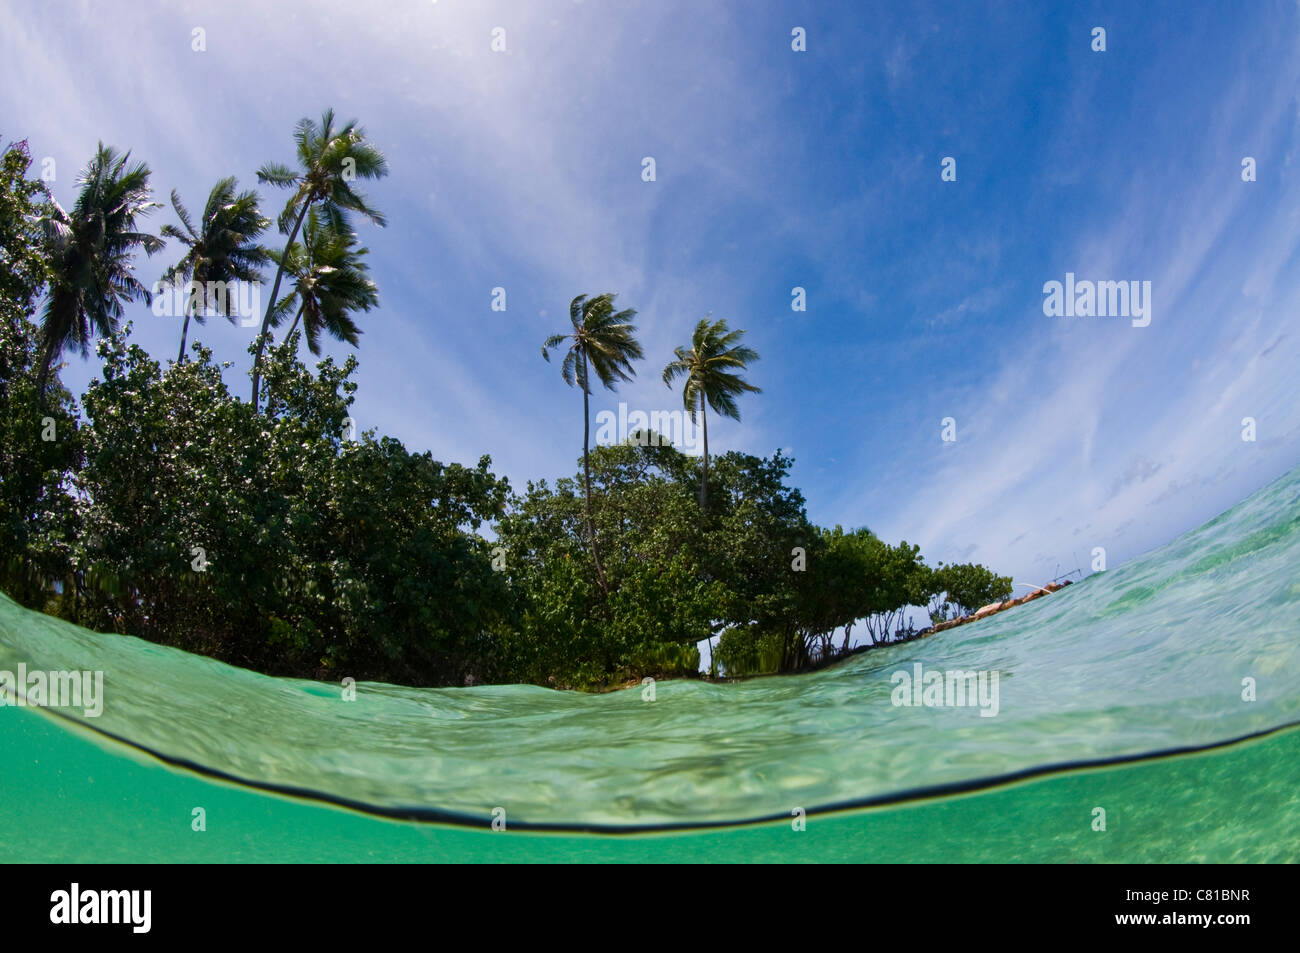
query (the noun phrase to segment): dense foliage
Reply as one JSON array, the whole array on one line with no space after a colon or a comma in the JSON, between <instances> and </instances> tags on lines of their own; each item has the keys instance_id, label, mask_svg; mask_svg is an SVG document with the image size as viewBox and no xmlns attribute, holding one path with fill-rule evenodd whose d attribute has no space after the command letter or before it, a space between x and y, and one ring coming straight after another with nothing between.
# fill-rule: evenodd
<instances>
[{"instance_id":1,"label":"dense foliage","mask_svg":"<svg viewBox=\"0 0 1300 953\"><path fill-rule=\"evenodd\" d=\"M74 215L61 212L29 172L30 158L21 144L4 151L0 200L0 588L22 603L102 631L126 632L271 673L439 684L511 681L584 688L699 671L701 642L712 640L714 663L730 674L797 671L846 651L859 622L872 645L908 634L907 608L929 605L936 616L965 611L1010 593L1009 581L980 566L926 566L915 545L889 545L867 530L822 529L808 522L802 493L788 483L791 459L730 452L704 461L636 435L622 446L590 448L587 421L578 475L513 491L483 456L474 467L440 463L387 437L351 433L356 358L305 365L297 355L304 330L314 352L321 331L356 344L355 316L378 301L344 212L382 220L340 177L343 158L361 155L375 179L385 168L352 122L336 129L328 112L320 124L299 124L300 174L268 166L262 181L295 189L279 220L288 251L262 254L256 193L235 194L233 178L219 182L200 222L169 229L188 248L221 248L240 267L218 268L198 253L169 271L169 280L241 276L267 260L278 264L285 297L268 302L263 333L248 346L257 401L232 396L209 349L195 341L192 360L160 363L130 340L130 325L119 326L120 303L144 287L127 282L107 297L74 293L76 245L103 194L124 197L136 215L150 207L147 169L101 147ZM562 370L589 407L588 368L607 386L630 377L641 354L628 317L602 295L574 299L572 332L547 342L568 347ZM758 390L734 375L757 358L723 322L700 323L693 348L677 350L687 409L737 418L734 397ZM94 331L101 371L77 404L58 382L61 349L85 345ZM120 219L116 238L104 243L105 274L128 275L134 250L158 250L131 220ZM278 345L269 334L292 310L301 320Z\"/></svg>"}]
</instances>

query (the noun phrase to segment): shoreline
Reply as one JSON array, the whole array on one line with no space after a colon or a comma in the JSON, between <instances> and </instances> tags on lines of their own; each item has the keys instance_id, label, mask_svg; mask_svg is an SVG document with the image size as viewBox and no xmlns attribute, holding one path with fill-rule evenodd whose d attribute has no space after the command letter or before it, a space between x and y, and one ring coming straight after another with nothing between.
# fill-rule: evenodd
<instances>
[{"instance_id":1,"label":"shoreline","mask_svg":"<svg viewBox=\"0 0 1300 953\"><path fill-rule=\"evenodd\" d=\"M702 671L696 680L716 684L724 684L775 676L784 677L802 675L828 668L848 660L870 650L904 644L937 634L944 631L980 620L1056 592L1072 584L1070 580L1059 583L1053 582L1022 597L989 604L978 609L966 616L941 622L920 630L909 636L889 641L860 645L820 660L796 672L775 672L750 675L712 677ZM608 690L615 690L639 686L641 681L630 681Z\"/></svg>"}]
</instances>

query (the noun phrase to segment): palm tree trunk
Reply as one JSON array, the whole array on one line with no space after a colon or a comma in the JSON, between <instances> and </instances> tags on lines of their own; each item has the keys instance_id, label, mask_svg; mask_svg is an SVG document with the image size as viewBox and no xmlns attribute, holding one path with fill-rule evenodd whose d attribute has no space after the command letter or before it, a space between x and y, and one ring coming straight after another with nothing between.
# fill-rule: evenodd
<instances>
[{"instance_id":1,"label":"palm tree trunk","mask_svg":"<svg viewBox=\"0 0 1300 953\"><path fill-rule=\"evenodd\" d=\"M41 367L37 380L37 394L41 409L46 408L46 397L45 392L55 355L56 349L53 339L47 339L43 353Z\"/></svg>"},{"instance_id":2,"label":"palm tree trunk","mask_svg":"<svg viewBox=\"0 0 1300 953\"><path fill-rule=\"evenodd\" d=\"M182 336L180 344L180 350L177 362L179 364L184 362L185 356L185 346L187 337L188 325L190 321L193 303L190 299L186 305Z\"/></svg>"},{"instance_id":3,"label":"palm tree trunk","mask_svg":"<svg viewBox=\"0 0 1300 953\"><path fill-rule=\"evenodd\" d=\"M584 452L583 456L584 476L584 513L590 546L599 584L604 592L608 595L608 585L599 558L596 537L591 517L590 502L591 492L589 458L589 392L587 358L584 349L583 354L583 370L581 382L584 393Z\"/></svg>"},{"instance_id":4,"label":"palm tree trunk","mask_svg":"<svg viewBox=\"0 0 1300 953\"><path fill-rule=\"evenodd\" d=\"M311 202L305 201L286 244L285 251L278 266L260 333L258 347L253 368L253 388L251 401L255 414L258 408L260 377L260 366L272 313L284 271L287 255L299 231Z\"/></svg>"},{"instance_id":5,"label":"palm tree trunk","mask_svg":"<svg viewBox=\"0 0 1300 953\"><path fill-rule=\"evenodd\" d=\"M285 336L286 341L291 337L296 328L303 313L303 309L306 305L301 305L296 315L293 323Z\"/></svg>"},{"instance_id":6,"label":"palm tree trunk","mask_svg":"<svg viewBox=\"0 0 1300 953\"><path fill-rule=\"evenodd\" d=\"M701 418L703 433L703 475L701 483L699 504L702 510L706 507L707 493L708 465L708 447L706 407L704 399L701 395Z\"/></svg>"}]
</instances>

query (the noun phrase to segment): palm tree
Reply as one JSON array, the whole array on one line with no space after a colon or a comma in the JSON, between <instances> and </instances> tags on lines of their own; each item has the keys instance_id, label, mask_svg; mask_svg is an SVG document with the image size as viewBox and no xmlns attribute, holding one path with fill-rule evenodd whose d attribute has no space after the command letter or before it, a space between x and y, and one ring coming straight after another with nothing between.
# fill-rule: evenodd
<instances>
[{"instance_id":1,"label":"palm tree","mask_svg":"<svg viewBox=\"0 0 1300 953\"><path fill-rule=\"evenodd\" d=\"M292 244L286 254L272 252L274 259L293 280L293 290L276 304L272 325L278 326L291 310L296 314L286 338L290 337L302 319L309 348L313 354L320 355L320 336L322 332L357 347L360 330L351 316L358 311L367 311L378 305L377 286L368 278L369 270L364 258L369 249L359 248L356 234L350 228L341 234L321 220L316 210L309 213L303 232L303 242Z\"/></svg>"},{"instance_id":2,"label":"palm tree","mask_svg":"<svg viewBox=\"0 0 1300 953\"><path fill-rule=\"evenodd\" d=\"M629 322L636 314L634 308L615 313L613 302L616 294L606 293L590 298L584 294L574 298L570 306L571 332L552 335L542 345L542 356L549 362L551 349L571 341L561 367L562 377L570 387L576 382L582 388L584 397L584 514L593 560L602 589L608 592L608 586L599 559L590 506L589 427L590 367L606 389L615 390L618 381L630 381L635 374L630 362L643 358L642 348L634 338L635 326Z\"/></svg>"},{"instance_id":3,"label":"palm tree","mask_svg":"<svg viewBox=\"0 0 1300 953\"><path fill-rule=\"evenodd\" d=\"M150 200L150 169L142 162L127 167L130 153L122 154L100 142L93 158L77 178L81 190L70 213L54 202L42 221L48 253L49 287L42 318L43 357L37 383L42 399L53 363L66 347L74 344L85 357L91 338L116 333L125 302L141 298L151 302L151 294L132 274L132 258L139 247L150 256L165 246L162 238L136 231L136 219L161 206Z\"/></svg>"},{"instance_id":4,"label":"palm tree","mask_svg":"<svg viewBox=\"0 0 1300 953\"><path fill-rule=\"evenodd\" d=\"M759 393L760 389L747 383L737 372L745 370L748 364L759 359L758 353L737 343L746 332L742 330L729 331L724 318L710 324L707 314L697 325L693 334L690 351L680 346L675 349L676 359L663 369L663 382L670 388L675 377L684 375L686 379L683 394L684 407L694 418L697 414L703 430L703 474L700 490L700 508L707 506L708 448L706 405L722 415L740 421L736 397L745 392Z\"/></svg>"},{"instance_id":5,"label":"palm tree","mask_svg":"<svg viewBox=\"0 0 1300 953\"><path fill-rule=\"evenodd\" d=\"M219 181L210 193L197 231L176 190L171 192L171 203L185 230L169 224L162 228L162 235L179 240L187 249L185 255L163 275L163 283L188 288L178 364L185 360L185 347L191 316L204 324L209 308L235 322L230 310L230 295L216 292L211 282L225 286L234 281L259 282L263 279L260 267L271 257L256 241L270 223L259 211L257 192L250 190L236 194L236 178L228 177Z\"/></svg>"},{"instance_id":6,"label":"palm tree","mask_svg":"<svg viewBox=\"0 0 1300 953\"><path fill-rule=\"evenodd\" d=\"M319 206L328 224L340 235L348 231L347 212L356 212L382 228L387 219L350 185L356 178L377 179L387 175L388 169L384 155L366 140L364 131L352 119L336 129L333 109L326 109L318 124L305 117L295 127L298 171L277 163L264 165L258 172L259 181L294 190L278 220L279 230L288 236L285 246L286 253L295 241L310 208ZM281 256L262 325L253 368L253 407L257 408L261 360L287 259L286 255Z\"/></svg>"}]
</instances>

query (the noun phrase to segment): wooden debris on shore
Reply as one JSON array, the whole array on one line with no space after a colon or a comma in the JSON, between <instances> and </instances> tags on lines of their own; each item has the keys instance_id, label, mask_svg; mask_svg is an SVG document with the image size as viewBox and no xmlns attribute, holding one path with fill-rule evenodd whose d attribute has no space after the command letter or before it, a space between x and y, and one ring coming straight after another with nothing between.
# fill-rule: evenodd
<instances>
[{"instance_id":1,"label":"wooden debris on shore","mask_svg":"<svg viewBox=\"0 0 1300 953\"><path fill-rule=\"evenodd\" d=\"M1070 585L1072 581L1066 580L1060 583L1053 582L1018 599L1011 599L986 605L967 616L938 623L917 635L925 635L941 631L978 620L1036 599Z\"/></svg>"}]
</instances>

